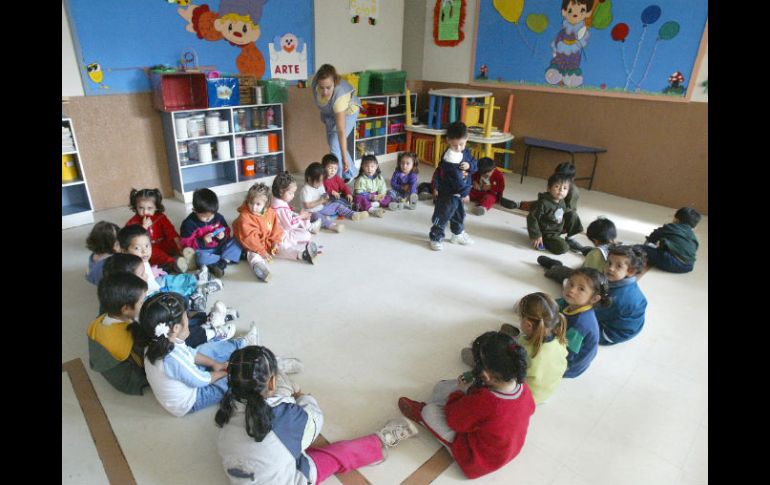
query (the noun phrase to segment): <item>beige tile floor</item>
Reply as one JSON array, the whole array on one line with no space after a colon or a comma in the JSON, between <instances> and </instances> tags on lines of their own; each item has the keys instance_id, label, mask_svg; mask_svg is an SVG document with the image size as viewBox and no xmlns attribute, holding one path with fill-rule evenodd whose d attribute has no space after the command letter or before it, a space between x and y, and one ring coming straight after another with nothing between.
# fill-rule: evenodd
<instances>
[{"instance_id":1,"label":"beige tile floor","mask_svg":"<svg viewBox=\"0 0 770 485\"><path fill-rule=\"evenodd\" d=\"M258 323L263 343L282 355L301 357L307 370L295 378L304 390L316 396L326 415L324 436L332 442L372 432L389 418L398 416L397 397L426 398L436 380L455 377L464 370L458 351L479 334L506 321L515 323L513 302L528 292L544 290L558 297L560 286L544 278L535 260L539 254L528 246L525 218L521 214L495 209L483 217L468 214L465 227L477 244L467 248L446 243L443 253L430 251L427 241L432 205L421 201L416 211L389 213L383 218L348 223L344 234L323 233L316 238L326 248L315 266L283 260L272 263L273 279L268 285L258 282L245 263L228 268L223 291L213 296L240 310L239 330L245 331L252 320ZM649 302L644 332L630 342L602 349L589 370L577 380L564 380L556 395L535 411L523 452L503 469L479 479L475 483L558 484L707 484L708 438L708 216L696 230L701 243L695 272L678 276L652 270L640 282ZM184 418L174 418L159 406L150 391L141 397L125 396L112 389L101 376L89 370L89 375L138 484L228 483L215 449L214 407ZM83 279L88 253L83 244L90 225L62 231L62 363L78 357L87 365L86 327L98 311L95 288ZM105 483L106 478L65 374L62 381L62 483L83 485ZM671 219L675 210L583 189L579 206L584 226L601 214L616 222L622 242L641 242L648 232ZM384 464L360 470L372 484L399 484L440 448L426 432L400 445ZM517 175L507 175L506 195L516 200L531 199L544 188L544 180L530 177L520 186ZM96 220L109 220L121 225L132 215L125 207L95 213ZM180 201L166 201L168 215L178 226L189 211ZM221 197L221 211L231 223L242 195ZM432 483L441 485L466 481L454 464ZM569 265L579 265L578 255L560 256ZM422 164L421 180L428 180L433 169ZM383 164L385 174L392 174L392 164Z\"/></svg>"}]
</instances>

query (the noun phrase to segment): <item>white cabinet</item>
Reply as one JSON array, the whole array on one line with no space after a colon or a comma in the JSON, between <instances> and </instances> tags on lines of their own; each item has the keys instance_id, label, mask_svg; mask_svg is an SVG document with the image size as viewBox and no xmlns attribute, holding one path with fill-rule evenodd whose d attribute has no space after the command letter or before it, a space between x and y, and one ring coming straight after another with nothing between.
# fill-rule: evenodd
<instances>
[{"instance_id":1,"label":"white cabinet","mask_svg":"<svg viewBox=\"0 0 770 485\"><path fill-rule=\"evenodd\" d=\"M79 150L72 121L70 118L62 117L62 229L93 223L93 207Z\"/></svg>"},{"instance_id":2,"label":"white cabinet","mask_svg":"<svg viewBox=\"0 0 770 485\"><path fill-rule=\"evenodd\" d=\"M259 104L169 112L162 113L168 162L172 186L177 198L187 203L192 202L192 193L198 188L209 188L220 196L247 191L256 179L270 185L275 174L284 170L285 162L282 104Z\"/></svg>"},{"instance_id":3,"label":"white cabinet","mask_svg":"<svg viewBox=\"0 0 770 485\"><path fill-rule=\"evenodd\" d=\"M406 98L405 94L393 94L365 96L360 98L365 107L366 113L361 114L356 122L356 126L352 134L352 143L349 138L349 153L354 154L355 165L360 167L360 160L364 154L375 154L379 161L388 161L395 158L398 153L405 150ZM411 112L414 116L416 112L417 94L412 93Z\"/></svg>"}]
</instances>

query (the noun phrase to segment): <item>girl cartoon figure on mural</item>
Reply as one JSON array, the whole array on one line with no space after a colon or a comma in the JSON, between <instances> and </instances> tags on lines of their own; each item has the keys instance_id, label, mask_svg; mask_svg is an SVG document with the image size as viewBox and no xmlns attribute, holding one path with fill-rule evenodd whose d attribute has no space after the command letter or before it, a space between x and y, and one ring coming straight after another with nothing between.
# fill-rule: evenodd
<instances>
[{"instance_id":1,"label":"girl cartoon figure on mural","mask_svg":"<svg viewBox=\"0 0 770 485\"><path fill-rule=\"evenodd\" d=\"M591 16L593 11L593 0L562 0L562 15L564 19L562 27L551 44L553 55L551 62L545 73L545 79L549 84L573 87L577 87L583 85L583 76L580 67L581 57L590 37Z\"/></svg>"},{"instance_id":2,"label":"girl cartoon figure on mural","mask_svg":"<svg viewBox=\"0 0 770 485\"><path fill-rule=\"evenodd\" d=\"M250 74L259 79L263 76L265 69L265 61L263 55L256 46L256 42L259 38L261 33L259 24L264 6L267 0L221 0L219 12L212 12L207 4L199 5L190 4L187 8L178 8L178 14L187 21L186 30L196 34L198 38L213 41L224 39L234 46L242 48L236 59L236 66L241 74Z\"/></svg>"}]
</instances>

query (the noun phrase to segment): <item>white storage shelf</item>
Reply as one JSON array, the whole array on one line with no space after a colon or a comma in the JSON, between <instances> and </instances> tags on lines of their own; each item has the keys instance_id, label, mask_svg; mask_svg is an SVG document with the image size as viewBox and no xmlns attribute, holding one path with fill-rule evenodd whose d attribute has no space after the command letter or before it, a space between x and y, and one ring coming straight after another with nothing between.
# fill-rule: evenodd
<instances>
[{"instance_id":1,"label":"white storage shelf","mask_svg":"<svg viewBox=\"0 0 770 485\"><path fill-rule=\"evenodd\" d=\"M62 180L62 229L93 223L93 206L83 166L82 159L79 152L79 147L71 118L62 117L62 128L69 128L73 140L74 150L66 149L62 148L62 156L69 155L75 164L77 172L77 177L73 180Z\"/></svg>"},{"instance_id":2,"label":"white storage shelf","mask_svg":"<svg viewBox=\"0 0 770 485\"><path fill-rule=\"evenodd\" d=\"M187 203L192 202L192 193L199 188L209 188L220 196L246 191L258 179L270 185L275 174L284 169L285 163L283 126L284 122L283 105L278 102L256 105L243 105L171 112L163 112L162 116L169 170L173 189L177 198ZM205 115L214 111L219 113L221 121L228 121L227 133L189 135L188 126L189 122L177 121L195 115ZM278 138L278 150L266 153L245 153L245 136L277 134ZM211 161L200 162L194 152L197 148L196 143L210 143L212 150L212 157ZM225 159L218 159L216 153L216 141L228 140L229 154ZM250 164L253 159L256 170L254 175L245 175L244 164ZM240 156L235 153L236 137L240 138L244 151ZM268 109L272 109L272 120L268 120Z\"/></svg>"},{"instance_id":3,"label":"white storage shelf","mask_svg":"<svg viewBox=\"0 0 770 485\"><path fill-rule=\"evenodd\" d=\"M402 144L405 140L405 131L400 131L396 133L388 133L390 123L394 121L404 123L406 118L406 96L404 92L400 94L374 95L361 97L361 102L366 101L383 103L386 108L386 114L377 116L361 117L356 120L356 126L348 139L348 150L354 159L356 167L360 166L362 148L365 154L371 153L377 156L379 161L388 161L395 158L399 152L387 153L387 146L389 142L396 141ZM384 133L371 136L359 137L359 124L369 122L375 123L380 119ZM417 94L411 93L412 101L411 105L412 113L416 113L417 105ZM390 106L395 103L394 107Z\"/></svg>"}]
</instances>

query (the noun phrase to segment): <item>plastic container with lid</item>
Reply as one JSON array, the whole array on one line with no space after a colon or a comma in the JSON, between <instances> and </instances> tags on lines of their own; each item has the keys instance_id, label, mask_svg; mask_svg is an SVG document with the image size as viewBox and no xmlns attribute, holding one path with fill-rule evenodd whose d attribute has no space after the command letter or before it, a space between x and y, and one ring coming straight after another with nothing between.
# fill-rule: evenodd
<instances>
[{"instance_id":1,"label":"plastic container with lid","mask_svg":"<svg viewBox=\"0 0 770 485\"><path fill-rule=\"evenodd\" d=\"M202 114L198 115L193 115L188 118L188 134L190 138L205 136L205 116Z\"/></svg>"}]
</instances>

